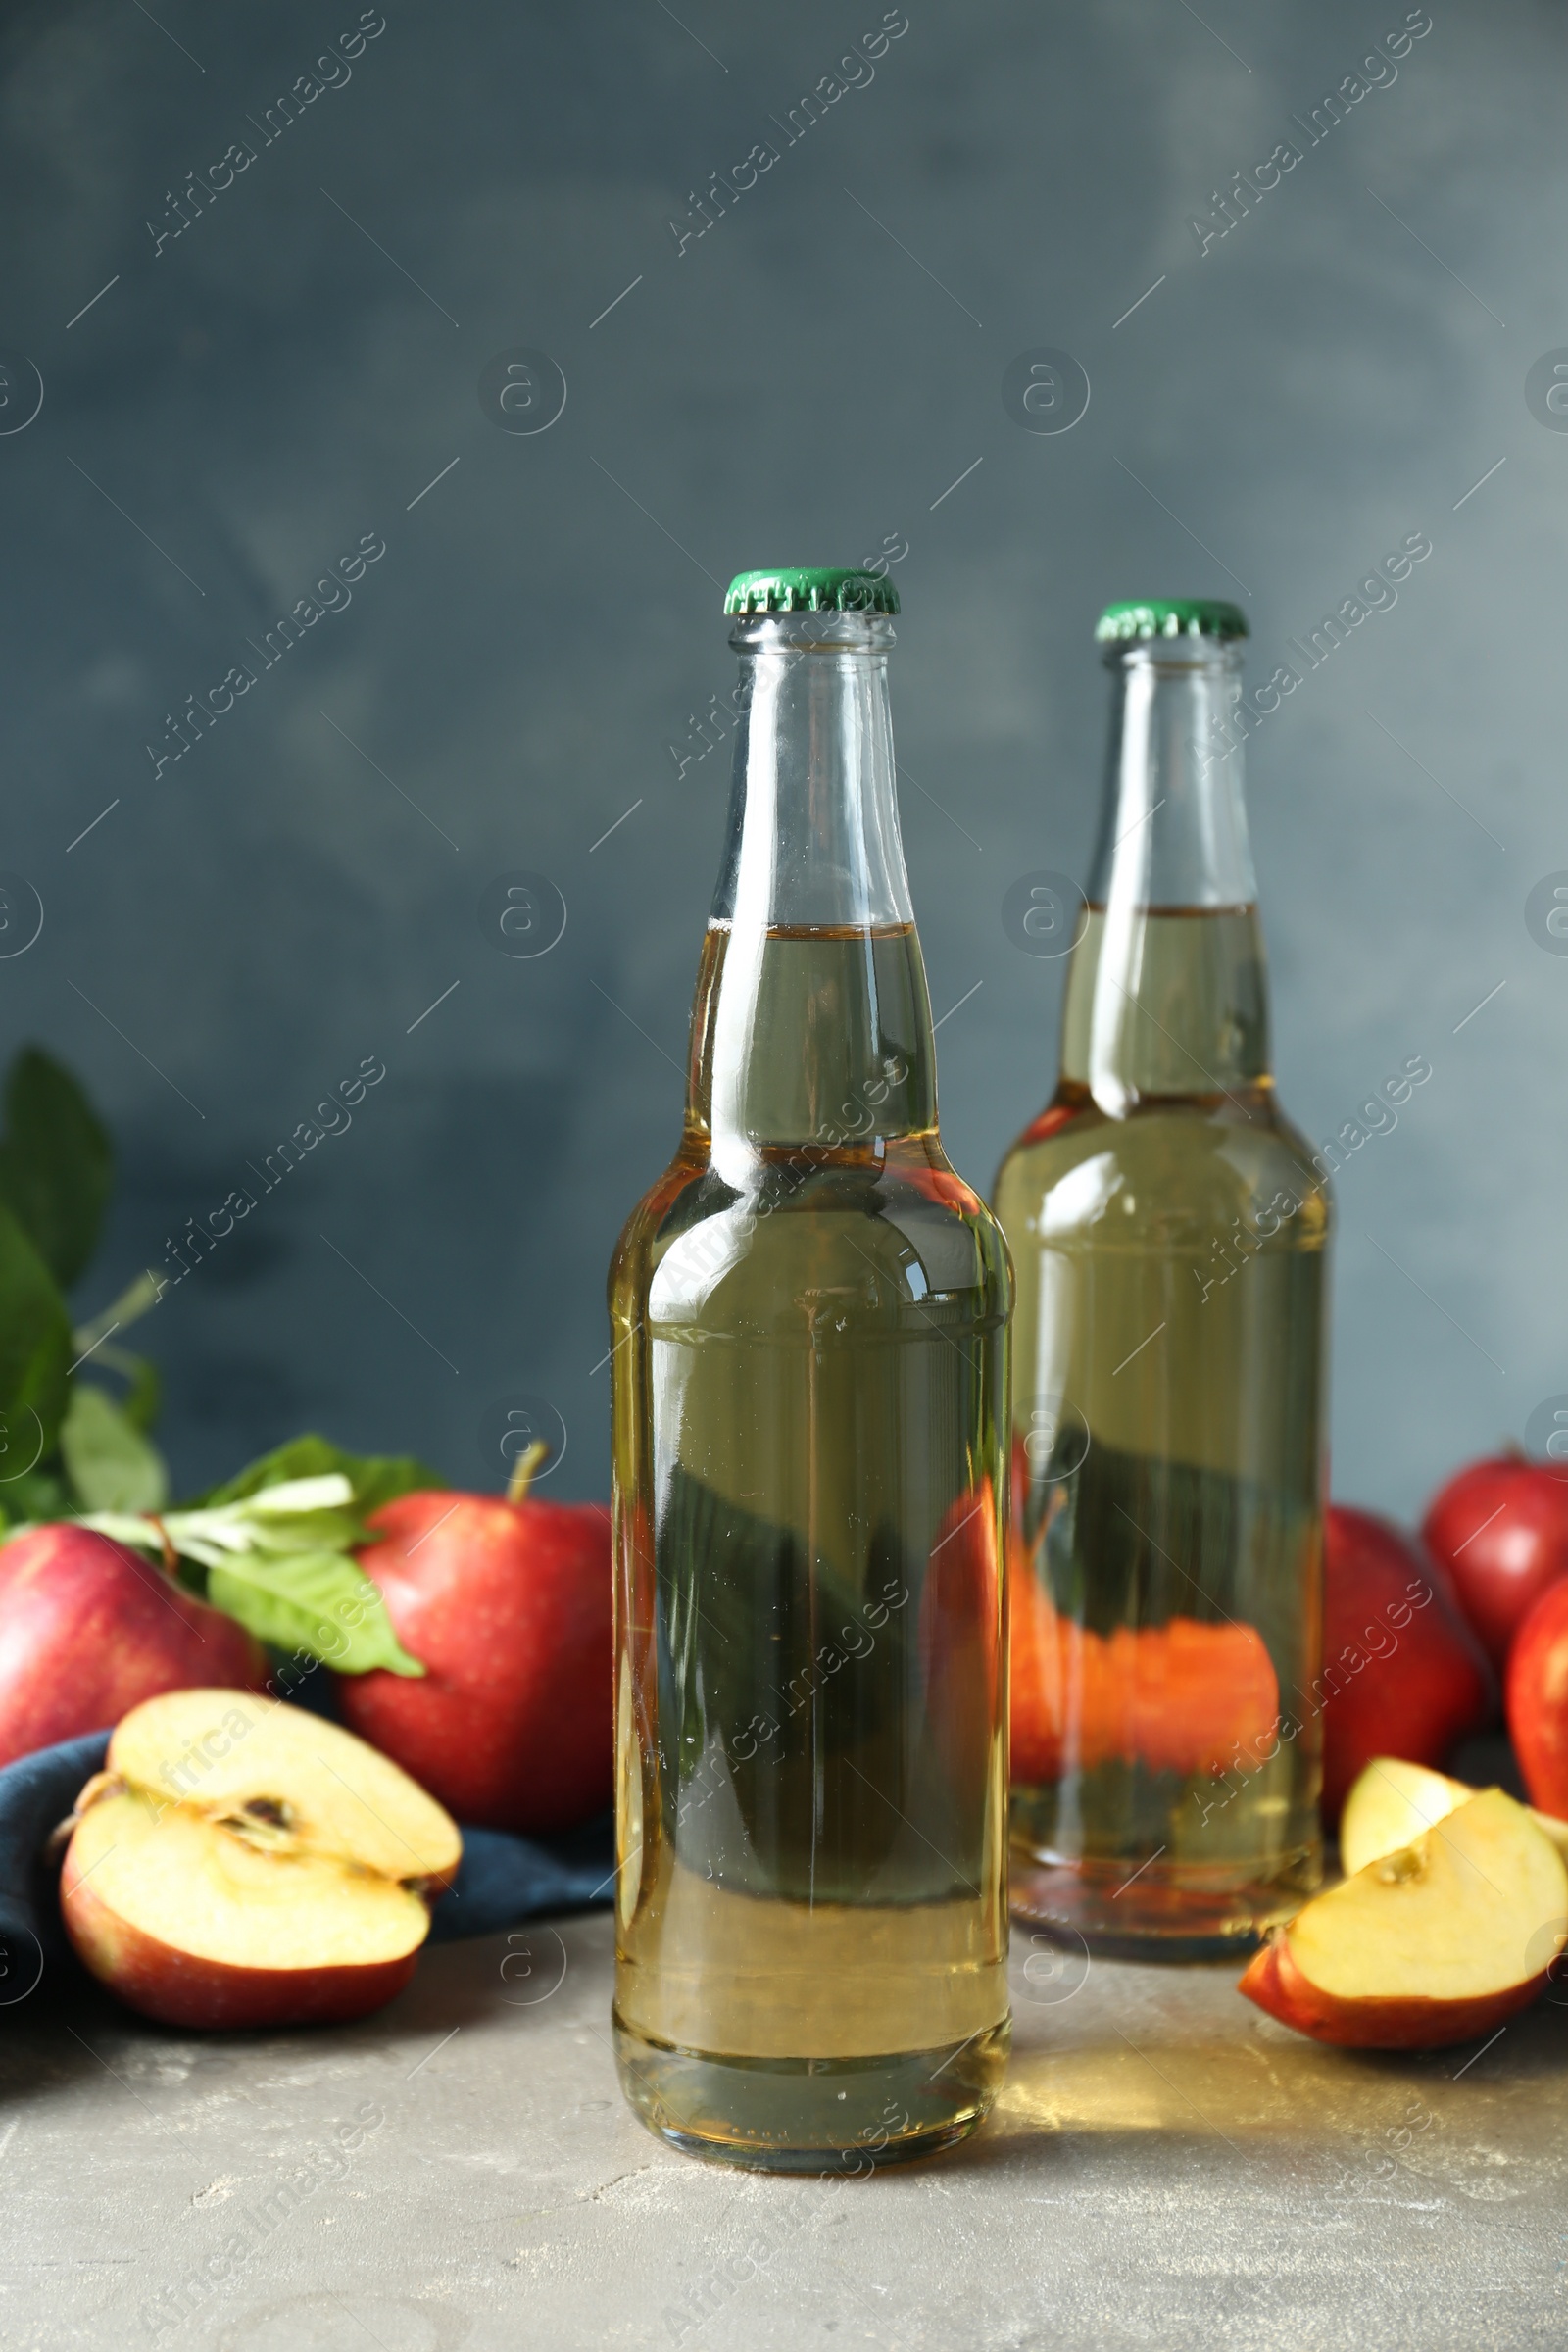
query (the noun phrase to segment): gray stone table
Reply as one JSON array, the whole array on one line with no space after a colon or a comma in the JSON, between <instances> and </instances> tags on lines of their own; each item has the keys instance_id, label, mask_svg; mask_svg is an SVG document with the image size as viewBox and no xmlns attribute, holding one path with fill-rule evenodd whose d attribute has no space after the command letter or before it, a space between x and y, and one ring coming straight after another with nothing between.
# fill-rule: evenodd
<instances>
[{"instance_id":1,"label":"gray stone table","mask_svg":"<svg viewBox=\"0 0 1568 2352\"><path fill-rule=\"evenodd\" d=\"M12 2349L161 2344L175 2352L489 2352L490 2347L1243 2347L1249 2352L1562 2345L1568 2338L1568 2010L1543 2004L1486 2047L1402 2059L1332 2053L1291 2034L1236 1996L1234 1969L1066 1963L1015 1934L1013 2068L989 2126L963 2149L863 2181L781 2180L692 2162L650 2138L619 2099L608 2039L612 1926L600 1915L431 1951L399 2002L357 2027L263 2036L192 2036L140 2025L107 1999L51 2010L39 1996L0 2013L0 2345Z\"/></svg>"}]
</instances>

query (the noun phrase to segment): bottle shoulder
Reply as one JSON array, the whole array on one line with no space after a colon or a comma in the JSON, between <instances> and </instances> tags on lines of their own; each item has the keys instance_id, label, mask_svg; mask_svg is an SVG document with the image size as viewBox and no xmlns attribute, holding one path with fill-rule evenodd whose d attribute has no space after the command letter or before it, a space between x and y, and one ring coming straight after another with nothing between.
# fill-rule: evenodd
<instances>
[{"instance_id":1,"label":"bottle shoulder","mask_svg":"<svg viewBox=\"0 0 1568 2352\"><path fill-rule=\"evenodd\" d=\"M1253 1223L1260 1212L1288 1221L1294 1247L1318 1248L1326 1241L1332 1219L1332 1197L1303 1135L1282 1111L1271 1088L1254 1088L1235 1098L1169 1098L1142 1104L1126 1118L1112 1118L1079 1090L1063 1091L1004 1154L994 1193L995 1205L1015 1251L1028 1240L1062 1239L1097 1228L1107 1237L1127 1220L1145 1232L1148 1219L1174 1235L1184 1224L1209 1231L1237 1216Z\"/></svg>"},{"instance_id":2,"label":"bottle shoulder","mask_svg":"<svg viewBox=\"0 0 1568 2352\"><path fill-rule=\"evenodd\" d=\"M660 1178L640 1197L624 1221L612 1252L606 1285L612 1314L630 1283L635 1283L653 1242L692 1187L695 1168L681 1148Z\"/></svg>"},{"instance_id":3,"label":"bottle shoulder","mask_svg":"<svg viewBox=\"0 0 1568 2352\"><path fill-rule=\"evenodd\" d=\"M687 1147L637 1206L623 1231L612 1269L611 1301L615 1312L684 1320L701 1301L704 1321L722 1309L721 1291L755 1304L768 1290L790 1298L881 1282L904 1304L963 1298L966 1312L989 1320L1007 1315L1012 1298L1011 1263L1002 1224L985 1200L950 1167L933 1138L903 1139L880 1154L803 1151L758 1155L742 1182L728 1181L705 1156Z\"/></svg>"}]
</instances>

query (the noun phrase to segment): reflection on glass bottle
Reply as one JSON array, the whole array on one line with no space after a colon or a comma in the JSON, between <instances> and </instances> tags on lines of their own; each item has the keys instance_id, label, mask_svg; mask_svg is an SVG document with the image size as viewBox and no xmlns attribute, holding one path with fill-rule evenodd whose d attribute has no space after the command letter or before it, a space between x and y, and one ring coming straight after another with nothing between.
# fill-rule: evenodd
<instances>
[{"instance_id":1,"label":"reflection on glass bottle","mask_svg":"<svg viewBox=\"0 0 1568 2352\"><path fill-rule=\"evenodd\" d=\"M728 596L744 687L726 852L698 977L684 1134L672 1164L629 1218L612 1271L617 1619L618 1959L615 2026L622 2085L645 2122L678 2144L746 2163L815 2170L921 2152L972 2130L992 2098L1007 2050L1004 1553L1007 1258L996 1220L948 1164L938 1140L930 1010L899 838L886 671L897 593L870 573L743 574Z\"/></svg>"},{"instance_id":2,"label":"reflection on glass bottle","mask_svg":"<svg viewBox=\"0 0 1568 2352\"><path fill-rule=\"evenodd\" d=\"M1107 1947L1222 1950L1296 1907L1319 1877L1319 1725L1310 1696L1320 1642L1328 1200L1304 1141L1280 1112L1270 1072L1266 977L1237 748L1216 756L1237 691L1242 614L1223 603L1111 606L1099 626L1116 694L1100 843L1067 981L1056 1095L1004 1159L995 1196L1019 1277L1013 1351L1012 1907Z\"/></svg>"}]
</instances>

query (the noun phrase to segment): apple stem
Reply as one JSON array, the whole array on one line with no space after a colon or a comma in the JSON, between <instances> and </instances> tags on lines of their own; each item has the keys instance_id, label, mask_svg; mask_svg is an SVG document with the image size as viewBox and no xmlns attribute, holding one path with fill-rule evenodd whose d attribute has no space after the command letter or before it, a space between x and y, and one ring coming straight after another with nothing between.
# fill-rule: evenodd
<instances>
[{"instance_id":1,"label":"apple stem","mask_svg":"<svg viewBox=\"0 0 1568 2352\"><path fill-rule=\"evenodd\" d=\"M148 1523L155 1532L162 1547L163 1563L166 1570L172 1578L177 1576L178 1556L174 1545L161 1517L153 1513L148 1513Z\"/></svg>"},{"instance_id":2,"label":"apple stem","mask_svg":"<svg viewBox=\"0 0 1568 2352\"><path fill-rule=\"evenodd\" d=\"M522 1504L532 1479L550 1452L548 1442L536 1438L517 1460L506 1492L506 1500L513 1505Z\"/></svg>"}]
</instances>

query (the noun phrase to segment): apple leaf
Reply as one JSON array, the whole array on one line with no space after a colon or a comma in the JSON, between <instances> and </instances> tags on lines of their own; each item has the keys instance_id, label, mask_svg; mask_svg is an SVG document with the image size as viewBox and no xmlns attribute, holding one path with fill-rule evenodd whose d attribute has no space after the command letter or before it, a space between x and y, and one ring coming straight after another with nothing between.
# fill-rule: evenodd
<instances>
[{"instance_id":1,"label":"apple leaf","mask_svg":"<svg viewBox=\"0 0 1568 2352\"><path fill-rule=\"evenodd\" d=\"M422 1676L426 1669L399 1644L377 1588L344 1553L330 1550L280 1553L252 1549L210 1568L207 1599L263 1641L288 1651L308 1653L343 1673L359 1674L381 1667L403 1676Z\"/></svg>"},{"instance_id":2,"label":"apple leaf","mask_svg":"<svg viewBox=\"0 0 1568 2352\"><path fill-rule=\"evenodd\" d=\"M32 1468L52 1450L66 1402L67 1375L72 1359L72 1327L56 1283L19 1219L0 1201L0 1497L8 1481Z\"/></svg>"},{"instance_id":3,"label":"apple leaf","mask_svg":"<svg viewBox=\"0 0 1568 2352\"><path fill-rule=\"evenodd\" d=\"M61 1454L77 1496L90 1511L161 1512L168 1497L168 1475L162 1458L122 1409L101 1388L79 1381L73 1383L59 1437Z\"/></svg>"},{"instance_id":4,"label":"apple leaf","mask_svg":"<svg viewBox=\"0 0 1568 2352\"><path fill-rule=\"evenodd\" d=\"M353 1491L353 1509L361 1518L397 1496L416 1491L445 1490L449 1482L413 1456L359 1456L343 1450L317 1435L308 1433L270 1452L198 1499L208 1507L242 1499L280 1482L337 1472L348 1478Z\"/></svg>"},{"instance_id":5,"label":"apple leaf","mask_svg":"<svg viewBox=\"0 0 1568 2352\"><path fill-rule=\"evenodd\" d=\"M228 1547L233 1549L257 1547L273 1556L294 1553L348 1552L367 1541L367 1532L356 1513L345 1509L316 1508L291 1515L247 1517L239 1526L247 1541Z\"/></svg>"},{"instance_id":6,"label":"apple leaf","mask_svg":"<svg viewBox=\"0 0 1568 2352\"><path fill-rule=\"evenodd\" d=\"M10 1066L5 1089L6 1130L0 1142L0 1197L23 1227L62 1289L68 1289L83 1271L96 1244L113 1181L113 1155L110 1138L73 1075L37 1048L20 1051Z\"/></svg>"}]
</instances>

